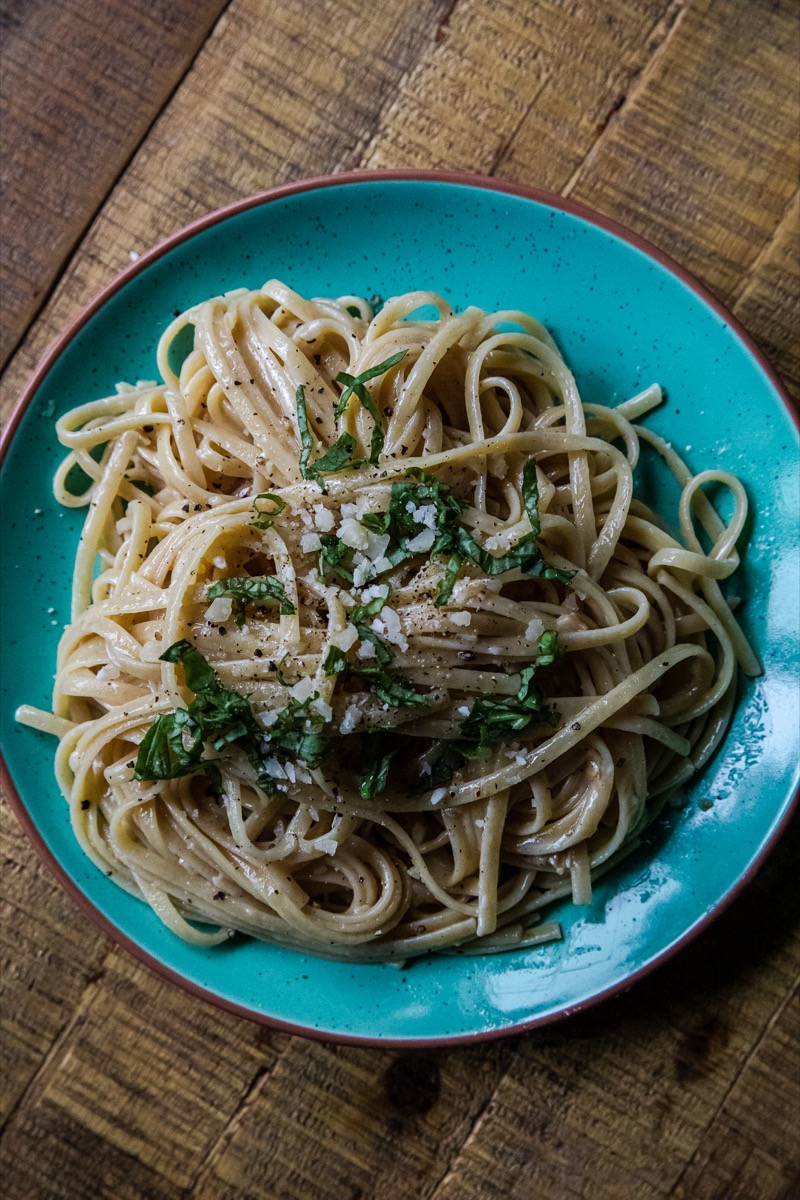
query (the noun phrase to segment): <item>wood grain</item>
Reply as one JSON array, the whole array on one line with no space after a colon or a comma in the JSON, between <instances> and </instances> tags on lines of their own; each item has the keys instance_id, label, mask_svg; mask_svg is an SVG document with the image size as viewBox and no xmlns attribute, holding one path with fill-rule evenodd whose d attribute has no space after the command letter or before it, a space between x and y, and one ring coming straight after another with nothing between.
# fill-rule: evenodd
<instances>
[{"instance_id":1,"label":"wood grain","mask_svg":"<svg viewBox=\"0 0 800 1200\"><path fill-rule=\"evenodd\" d=\"M800 146L796 134L798 115L796 47L797 9L793 0L752 0L745 4L706 0L686 7L638 85L593 148L568 189L571 195L603 210L648 237L700 277L724 300L731 298L778 229L797 188Z\"/></svg>"},{"instance_id":2,"label":"wood grain","mask_svg":"<svg viewBox=\"0 0 800 1200\"><path fill-rule=\"evenodd\" d=\"M798 820L755 884L699 942L626 996L562 1025L521 1038L465 1048L410 1053L320 1045L271 1033L192 999L158 980L90 929L40 868L9 814L5 814L4 1037L6 1126L0 1151L10 1200L61 1197L344 1200L620 1197L786 1200L798 1190L798 1149L789 1120L796 1100L796 986L800 965L798 897L786 888L800 849ZM634 226L704 277L743 319L791 384L800 385L796 324L800 271L797 240L796 9L786 0L612 0L599 6L587 0L432 0L365 6L354 0L322 0L314 16L301 0L232 0L179 81L158 56L146 65L137 95L161 111L116 164L110 180L86 182L81 225L70 208L30 201L29 226L62 245L56 271L92 212L99 210L6 373L3 404L8 405L50 338L130 256L208 209L284 180L363 165L465 167L567 192ZM13 149L37 176L58 146L57 128L42 124L40 134L21 124ZM70 137L94 118L77 90ZM68 71L49 41L40 75ZM121 28L107 35L106 64L122 53ZM56 20L54 4L37 0L36 21Z\"/></svg>"},{"instance_id":3,"label":"wood grain","mask_svg":"<svg viewBox=\"0 0 800 1200\"><path fill-rule=\"evenodd\" d=\"M2 1116L3 1122L18 1102L46 1058L54 1042L71 1023L86 988L99 971L110 946L97 930L80 916L54 879L38 865L27 840L6 805L0 806L3 887L0 905L0 972L3 1002L0 1011L0 1077L2 1081Z\"/></svg>"},{"instance_id":4,"label":"wood grain","mask_svg":"<svg viewBox=\"0 0 800 1200\"><path fill-rule=\"evenodd\" d=\"M758 341L797 403L800 399L800 252L800 195L796 195L774 236L742 281L735 294L734 311L749 331Z\"/></svg>"},{"instance_id":5,"label":"wood grain","mask_svg":"<svg viewBox=\"0 0 800 1200\"><path fill-rule=\"evenodd\" d=\"M205 44L191 70L93 224L39 322L7 370L3 388L3 409L6 413L50 340L107 280L129 263L129 253L143 250L201 214L278 183L357 165L362 149L394 89L425 44L432 40L445 9L443 0L400 0L389 8L380 5L364 10L358 0L339 0L331 6L331 21L310 24L305 0L270 5L267 15L260 0L234 0Z\"/></svg>"},{"instance_id":6,"label":"wood grain","mask_svg":"<svg viewBox=\"0 0 800 1200\"><path fill-rule=\"evenodd\" d=\"M60 4L15 2L4 6L3 86L0 118L6 131L13 131L0 164L4 231L0 269L0 367L4 364L46 296L64 262L181 77L225 5L226 0L148 0L134 5L120 0L67 0Z\"/></svg>"}]
</instances>

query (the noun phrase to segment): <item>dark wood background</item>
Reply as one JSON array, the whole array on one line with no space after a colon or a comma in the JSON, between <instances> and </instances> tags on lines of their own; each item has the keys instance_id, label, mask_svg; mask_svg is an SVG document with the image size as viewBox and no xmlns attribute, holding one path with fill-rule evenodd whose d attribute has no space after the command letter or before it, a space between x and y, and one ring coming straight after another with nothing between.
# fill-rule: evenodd
<instances>
[{"instance_id":1,"label":"dark wood background","mask_svg":"<svg viewBox=\"0 0 800 1200\"><path fill-rule=\"evenodd\" d=\"M129 257L211 209L280 182L362 166L461 168L545 187L584 201L649 237L702 278L748 327L796 396L800 386L798 202L798 6L793 0L258 0L6 0L3 10L3 413L7 412L47 343ZM2 1156L5 1193L10 1198L397 1200L618 1198L784 1200L800 1195L797 1129L800 930L797 869L800 833L795 825L754 884L698 943L623 997L553 1028L493 1043L413 1054L312 1043L271 1031L212 1008L155 978L86 922L38 863L10 811L3 806Z\"/></svg>"}]
</instances>

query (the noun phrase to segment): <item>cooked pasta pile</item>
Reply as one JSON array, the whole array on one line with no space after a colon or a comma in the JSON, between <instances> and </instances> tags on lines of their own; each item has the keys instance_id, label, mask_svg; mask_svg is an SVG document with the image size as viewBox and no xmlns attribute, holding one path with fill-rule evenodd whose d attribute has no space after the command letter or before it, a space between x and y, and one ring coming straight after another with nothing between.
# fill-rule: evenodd
<instances>
[{"instance_id":1,"label":"cooked pasta pile","mask_svg":"<svg viewBox=\"0 0 800 1200\"><path fill-rule=\"evenodd\" d=\"M59 735L56 768L77 838L97 866L149 904L172 931L193 943L217 943L236 931L340 959L405 959L431 951L494 951L552 940L561 930L539 915L557 897L589 902L593 879L632 847L668 792L702 767L723 737L735 699L737 664L752 675L760 670L719 587L733 572L748 503L739 480L722 470L692 473L670 446L636 422L662 399L657 385L613 408L583 402L552 338L539 322L518 311L457 313L433 292L413 292L376 307L357 297L307 300L273 280L257 291L240 290L199 304L171 322L157 349L162 382L120 386L116 395L82 405L58 420L58 436L69 451L54 484L63 505L88 507L75 565L72 621L61 639L52 715L25 707L18 718ZM655 448L680 484L679 542L632 491L642 441ZM709 482L729 489L733 515L724 522L701 488ZM172 359L189 332L194 346L178 368Z\"/></svg>"}]
</instances>

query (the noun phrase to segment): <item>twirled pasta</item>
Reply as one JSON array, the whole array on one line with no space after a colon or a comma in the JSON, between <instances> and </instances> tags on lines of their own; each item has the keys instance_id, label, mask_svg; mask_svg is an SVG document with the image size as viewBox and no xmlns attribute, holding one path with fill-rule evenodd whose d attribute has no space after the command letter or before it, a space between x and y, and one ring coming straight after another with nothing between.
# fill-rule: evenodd
<instances>
[{"instance_id":1,"label":"twirled pasta","mask_svg":"<svg viewBox=\"0 0 800 1200\"><path fill-rule=\"evenodd\" d=\"M588 902L593 878L629 850L672 788L701 768L723 737L734 702L737 662L750 675L760 669L719 587L734 571L748 502L739 481L723 470L693 474L670 446L635 422L662 399L657 385L614 408L584 404L553 340L541 324L521 312L454 311L443 298L422 290L392 299L375 311L360 297L307 300L275 280L256 291L236 291L196 306L172 321L158 344L160 383L120 384L117 395L82 405L58 420L58 436L69 452L54 481L59 501L88 509L76 558L72 620L61 640L52 716L24 707L18 718L60 736L55 766L80 844L97 866L147 902L177 935L210 944L236 931L336 957L378 960L460 948L477 952L529 945L559 936L557 924L537 925L541 909L560 896ZM192 698L178 657L160 658L174 646L194 647L212 667L212 703L244 705L246 737L226 718L216 749L205 737L201 766L172 778L140 777L153 730L174 733L167 765L190 753ZM642 441L656 448L681 486L679 542L632 491ZM734 513L724 523L701 489L708 482L730 489ZM382 727L382 757L367 787L362 763ZM392 507L412 528L402 545L386 527ZM172 364L177 341L193 330L193 347L178 369ZM288 703L294 731L281 749L277 734ZM499 723L465 740L465 730L500 711ZM326 752L312 756L297 739L311 731ZM450 561L436 542L466 548Z\"/></svg>"}]
</instances>

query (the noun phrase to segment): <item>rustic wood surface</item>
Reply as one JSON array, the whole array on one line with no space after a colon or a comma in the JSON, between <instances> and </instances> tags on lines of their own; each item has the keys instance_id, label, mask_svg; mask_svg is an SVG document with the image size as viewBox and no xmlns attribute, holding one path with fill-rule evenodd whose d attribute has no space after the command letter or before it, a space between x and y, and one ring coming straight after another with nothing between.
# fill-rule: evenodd
<instances>
[{"instance_id":1,"label":"rustic wood surface","mask_svg":"<svg viewBox=\"0 0 800 1200\"><path fill-rule=\"evenodd\" d=\"M795 0L404 0L386 6L355 0L106 0L10 0L4 7L3 343L4 414L49 341L130 256L210 209L279 182L361 166L462 168L546 187L587 202L652 239L697 274L743 319L795 395L800 388L798 205L798 9ZM797 821L753 885L694 946L621 998L540 1033L470 1047L411 1053L314 1044L239 1020L160 981L88 924L38 862L8 808L2 808L2 1179L8 1198L385 1200L627 1198L786 1200L800 1195L800 1149L797 1136L800 931Z\"/></svg>"}]
</instances>

